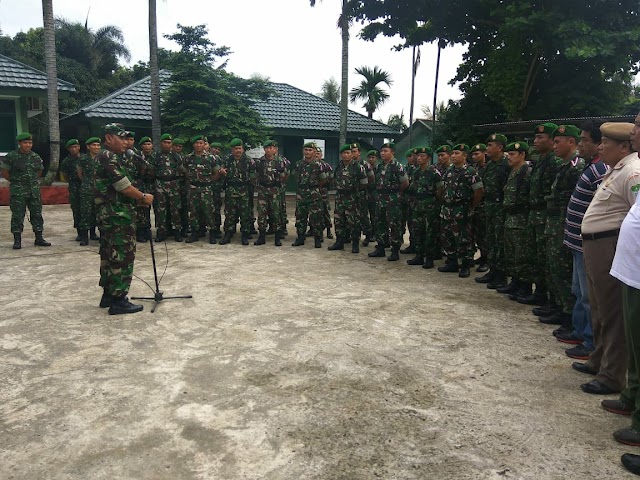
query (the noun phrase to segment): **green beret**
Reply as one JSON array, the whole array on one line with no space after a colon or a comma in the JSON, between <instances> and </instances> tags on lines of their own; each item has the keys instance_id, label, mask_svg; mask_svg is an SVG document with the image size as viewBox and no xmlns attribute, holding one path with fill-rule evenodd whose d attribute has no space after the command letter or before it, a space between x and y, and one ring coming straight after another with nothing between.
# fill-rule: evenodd
<instances>
[{"instance_id":1,"label":"green beret","mask_svg":"<svg viewBox=\"0 0 640 480\"><path fill-rule=\"evenodd\" d=\"M278 143L274 140L267 140L266 142L265 140L263 147L268 147L272 146L274 147L278 147Z\"/></svg>"},{"instance_id":2,"label":"green beret","mask_svg":"<svg viewBox=\"0 0 640 480\"><path fill-rule=\"evenodd\" d=\"M166 133L166 134L161 135L160 140L160 141L169 140L173 140L173 138L171 134Z\"/></svg>"},{"instance_id":3,"label":"green beret","mask_svg":"<svg viewBox=\"0 0 640 480\"><path fill-rule=\"evenodd\" d=\"M448 145L443 145L438 148L437 148L435 152L436 154L443 153L451 153L451 147Z\"/></svg>"},{"instance_id":4,"label":"green beret","mask_svg":"<svg viewBox=\"0 0 640 480\"><path fill-rule=\"evenodd\" d=\"M409 157L413 155L415 153L413 148L411 148L405 152L405 157Z\"/></svg>"},{"instance_id":5,"label":"green beret","mask_svg":"<svg viewBox=\"0 0 640 480\"><path fill-rule=\"evenodd\" d=\"M369 150L367 154L367 157L374 156L378 158L379 158L379 152L376 150Z\"/></svg>"},{"instance_id":6,"label":"green beret","mask_svg":"<svg viewBox=\"0 0 640 480\"><path fill-rule=\"evenodd\" d=\"M478 151L486 151L486 145L482 143L480 143L473 146L470 151L472 153Z\"/></svg>"},{"instance_id":7,"label":"green beret","mask_svg":"<svg viewBox=\"0 0 640 480\"><path fill-rule=\"evenodd\" d=\"M552 133L553 138L560 136L572 137L577 139L581 138L580 137L581 132L579 128L573 125L561 125L556 129Z\"/></svg>"},{"instance_id":8,"label":"green beret","mask_svg":"<svg viewBox=\"0 0 640 480\"><path fill-rule=\"evenodd\" d=\"M151 137L145 136L139 140L138 144L141 145L145 143L152 143Z\"/></svg>"},{"instance_id":9,"label":"green beret","mask_svg":"<svg viewBox=\"0 0 640 480\"><path fill-rule=\"evenodd\" d=\"M184 139L177 137L173 140L173 144L178 145L184 145L185 141Z\"/></svg>"},{"instance_id":10,"label":"green beret","mask_svg":"<svg viewBox=\"0 0 640 480\"><path fill-rule=\"evenodd\" d=\"M451 150L457 150L462 151L468 153L470 152L470 148L468 144L462 143L460 143L451 148L453 149Z\"/></svg>"},{"instance_id":11,"label":"green beret","mask_svg":"<svg viewBox=\"0 0 640 480\"><path fill-rule=\"evenodd\" d=\"M395 151L396 147L395 143L391 142L386 142L388 143L384 143L380 148L388 148Z\"/></svg>"},{"instance_id":12,"label":"green beret","mask_svg":"<svg viewBox=\"0 0 640 480\"><path fill-rule=\"evenodd\" d=\"M542 134L546 133L547 134L552 135L553 133L558 127L559 126L554 123L548 122L541 124L535 127L534 134Z\"/></svg>"},{"instance_id":13,"label":"green beret","mask_svg":"<svg viewBox=\"0 0 640 480\"><path fill-rule=\"evenodd\" d=\"M79 140L77 139L71 139L66 142L65 147L68 148L71 146L75 145L79 145Z\"/></svg>"},{"instance_id":14,"label":"green beret","mask_svg":"<svg viewBox=\"0 0 640 480\"><path fill-rule=\"evenodd\" d=\"M308 142L303 145L303 148L310 148L315 149L317 146L315 142Z\"/></svg>"},{"instance_id":15,"label":"green beret","mask_svg":"<svg viewBox=\"0 0 640 480\"><path fill-rule=\"evenodd\" d=\"M30 133L26 132L22 133L21 133L16 136L16 141L18 142L26 140L32 140L32 136Z\"/></svg>"},{"instance_id":16,"label":"green beret","mask_svg":"<svg viewBox=\"0 0 640 480\"><path fill-rule=\"evenodd\" d=\"M433 156L433 152L431 148L429 147L416 147L412 150L414 154L426 154L430 156Z\"/></svg>"},{"instance_id":17,"label":"green beret","mask_svg":"<svg viewBox=\"0 0 640 480\"><path fill-rule=\"evenodd\" d=\"M529 146L526 142L522 142L520 141L518 142L513 142L509 144L505 147L505 152L514 151L527 153L529 150Z\"/></svg>"},{"instance_id":18,"label":"green beret","mask_svg":"<svg viewBox=\"0 0 640 480\"><path fill-rule=\"evenodd\" d=\"M360 145L357 143L352 143L351 145L350 143L351 149L356 149L360 150Z\"/></svg>"},{"instance_id":19,"label":"green beret","mask_svg":"<svg viewBox=\"0 0 640 480\"><path fill-rule=\"evenodd\" d=\"M94 143L101 143L101 139L98 137L91 137L85 141L85 145L88 145Z\"/></svg>"},{"instance_id":20,"label":"green beret","mask_svg":"<svg viewBox=\"0 0 640 480\"><path fill-rule=\"evenodd\" d=\"M339 152L342 153L346 151L351 151L352 147L352 145L350 144L345 144L340 147Z\"/></svg>"},{"instance_id":21,"label":"green beret","mask_svg":"<svg viewBox=\"0 0 640 480\"><path fill-rule=\"evenodd\" d=\"M125 131L124 126L119 123L111 123L104 126L104 130L105 134L110 134L115 135L120 137L124 137L128 136L132 138L135 136L134 132L129 132Z\"/></svg>"},{"instance_id":22,"label":"green beret","mask_svg":"<svg viewBox=\"0 0 640 480\"><path fill-rule=\"evenodd\" d=\"M232 139L229 145L230 148L232 148L240 146L244 147L244 144L242 140L238 138L233 138L235 139Z\"/></svg>"},{"instance_id":23,"label":"green beret","mask_svg":"<svg viewBox=\"0 0 640 480\"><path fill-rule=\"evenodd\" d=\"M486 138L486 143L493 142L502 143L500 144L506 145L508 142L506 135L500 134L495 133Z\"/></svg>"},{"instance_id":24,"label":"green beret","mask_svg":"<svg viewBox=\"0 0 640 480\"><path fill-rule=\"evenodd\" d=\"M125 138L134 138L135 140L136 133L132 131L126 131L125 136Z\"/></svg>"},{"instance_id":25,"label":"green beret","mask_svg":"<svg viewBox=\"0 0 640 480\"><path fill-rule=\"evenodd\" d=\"M210 142L210 147L221 149L223 148L222 144L219 142L212 142L211 144Z\"/></svg>"},{"instance_id":26,"label":"green beret","mask_svg":"<svg viewBox=\"0 0 640 480\"><path fill-rule=\"evenodd\" d=\"M202 135L196 135L191 138L191 144L193 144L200 140L203 140L204 142L204 136Z\"/></svg>"}]
</instances>

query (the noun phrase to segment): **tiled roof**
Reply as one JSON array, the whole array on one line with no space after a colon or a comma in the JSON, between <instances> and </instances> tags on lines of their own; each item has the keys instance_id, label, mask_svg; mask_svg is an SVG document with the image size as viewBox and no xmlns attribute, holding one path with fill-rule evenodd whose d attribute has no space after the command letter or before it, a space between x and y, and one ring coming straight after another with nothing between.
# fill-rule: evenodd
<instances>
[{"instance_id":1,"label":"tiled roof","mask_svg":"<svg viewBox=\"0 0 640 480\"><path fill-rule=\"evenodd\" d=\"M0 88L19 88L26 89L47 90L47 74L6 56L0 54ZM74 84L58 79L58 90L62 91L75 92Z\"/></svg>"},{"instance_id":2,"label":"tiled roof","mask_svg":"<svg viewBox=\"0 0 640 480\"><path fill-rule=\"evenodd\" d=\"M268 100L259 102L254 106L262 116L267 126L274 129L307 130L339 132L340 111L339 106L307 92L283 83L271 84L276 93ZM82 113L87 117L111 119L151 121L150 77L146 77L130 85L81 109L78 113ZM379 136L391 136L399 133L382 123L350 110L348 116L348 129L350 134L363 134ZM162 91L168 87L170 72L163 69L160 73Z\"/></svg>"}]
</instances>

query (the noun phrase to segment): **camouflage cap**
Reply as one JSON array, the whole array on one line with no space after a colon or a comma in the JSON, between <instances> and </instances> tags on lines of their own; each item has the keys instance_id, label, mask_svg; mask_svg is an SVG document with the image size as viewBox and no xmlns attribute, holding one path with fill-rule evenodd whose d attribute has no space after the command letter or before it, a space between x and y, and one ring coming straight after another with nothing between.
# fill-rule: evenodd
<instances>
[{"instance_id":1,"label":"camouflage cap","mask_svg":"<svg viewBox=\"0 0 640 480\"><path fill-rule=\"evenodd\" d=\"M123 125L119 123L111 123L104 126L104 130L105 134L115 135L116 136L123 137L127 136L127 133L132 133L134 136L133 132L126 132Z\"/></svg>"},{"instance_id":2,"label":"camouflage cap","mask_svg":"<svg viewBox=\"0 0 640 480\"><path fill-rule=\"evenodd\" d=\"M173 140L173 136L170 134L166 133L162 135L161 134L160 141L169 140Z\"/></svg>"},{"instance_id":3,"label":"camouflage cap","mask_svg":"<svg viewBox=\"0 0 640 480\"><path fill-rule=\"evenodd\" d=\"M470 152L470 148L468 144L464 143L459 143L452 147L452 151L456 151L456 150L468 153Z\"/></svg>"},{"instance_id":4,"label":"camouflage cap","mask_svg":"<svg viewBox=\"0 0 640 480\"><path fill-rule=\"evenodd\" d=\"M482 152L486 151L487 146L483 143L481 143L474 145L470 150L471 154L472 153L479 151L483 151Z\"/></svg>"},{"instance_id":5,"label":"camouflage cap","mask_svg":"<svg viewBox=\"0 0 640 480\"><path fill-rule=\"evenodd\" d=\"M78 139L71 139L66 142L65 147L68 148L74 145L78 145L80 144Z\"/></svg>"},{"instance_id":6,"label":"camouflage cap","mask_svg":"<svg viewBox=\"0 0 640 480\"><path fill-rule=\"evenodd\" d=\"M229 144L229 147L232 148L240 146L244 147L244 145L243 141L239 138L233 138Z\"/></svg>"},{"instance_id":7,"label":"camouflage cap","mask_svg":"<svg viewBox=\"0 0 640 480\"><path fill-rule=\"evenodd\" d=\"M346 151L351 151L352 147L352 144L345 144L341 146L339 150L339 153L342 153Z\"/></svg>"},{"instance_id":8,"label":"camouflage cap","mask_svg":"<svg viewBox=\"0 0 640 480\"><path fill-rule=\"evenodd\" d=\"M379 149L388 148L395 151L396 147L395 143L391 142L386 142L388 143L384 143Z\"/></svg>"},{"instance_id":9,"label":"camouflage cap","mask_svg":"<svg viewBox=\"0 0 640 480\"><path fill-rule=\"evenodd\" d=\"M269 147L278 147L278 143L274 140L266 140L263 145L264 148Z\"/></svg>"},{"instance_id":10,"label":"camouflage cap","mask_svg":"<svg viewBox=\"0 0 640 480\"><path fill-rule=\"evenodd\" d=\"M572 137L576 139L580 139L580 134L581 132L579 128L573 125L560 125L552 133L553 138L560 136L567 137Z\"/></svg>"},{"instance_id":11,"label":"camouflage cap","mask_svg":"<svg viewBox=\"0 0 640 480\"><path fill-rule=\"evenodd\" d=\"M529 150L529 145L525 142L520 141L516 142L513 142L509 144L505 147L505 152L514 151L527 153Z\"/></svg>"},{"instance_id":12,"label":"camouflage cap","mask_svg":"<svg viewBox=\"0 0 640 480\"><path fill-rule=\"evenodd\" d=\"M433 152L431 148L427 147L419 146L420 147L415 147L412 151L413 153L418 155L421 154L426 154L429 156L433 156Z\"/></svg>"},{"instance_id":13,"label":"camouflage cap","mask_svg":"<svg viewBox=\"0 0 640 480\"><path fill-rule=\"evenodd\" d=\"M487 144L491 142L502 143L500 144L506 145L508 142L506 135L495 133L486 138L486 142Z\"/></svg>"},{"instance_id":14,"label":"camouflage cap","mask_svg":"<svg viewBox=\"0 0 640 480\"><path fill-rule=\"evenodd\" d=\"M435 152L436 154L443 153L448 153L450 154L452 150L450 146L448 145L443 145L438 148L437 148Z\"/></svg>"},{"instance_id":15,"label":"camouflage cap","mask_svg":"<svg viewBox=\"0 0 640 480\"><path fill-rule=\"evenodd\" d=\"M175 137L177 138L173 139L173 144L178 145L184 145L185 141L185 140L179 137Z\"/></svg>"},{"instance_id":16,"label":"camouflage cap","mask_svg":"<svg viewBox=\"0 0 640 480\"><path fill-rule=\"evenodd\" d=\"M146 143L152 143L152 139L150 137L146 136L145 136L141 138L138 143L140 145L142 145Z\"/></svg>"},{"instance_id":17,"label":"camouflage cap","mask_svg":"<svg viewBox=\"0 0 640 480\"><path fill-rule=\"evenodd\" d=\"M535 131L534 129L534 134L545 134L552 135L554 131L558 128L558 125L554 123L550 122L546 122L536 126Z\"/></svg>"},{"instance_id":18,"label":"camouflage cap","mask_svg":"<svg viewBox=\"0 0 640 480\"><path fill-rule=\"evenodd\" d=\"M374 156L378 158L379 158L379 152L376 150L369 150L367 153L367 157Z\"/></svg>"},{"instance_id":19,"label":"camouflage cap","mask_svg":"<svg viewBox=\"0 0 640 480\"><path fill-rule=\"evenodd\" d=\"M85 145L88 145L94 143L101 143L101 139L98 137L94 137L96 136L88 138L85 142Z\"/></svg>"},{"instance_id":20,"label":"camouflage cap","mask_svg":"<svg viewBox=\"0 0 640 480\"><path fill-rule=\"evenodd\" d=\"M191 144L193 144L200 140L204 141L204 135L196 135L191 138Z\"/></svg>"}]
</instances>

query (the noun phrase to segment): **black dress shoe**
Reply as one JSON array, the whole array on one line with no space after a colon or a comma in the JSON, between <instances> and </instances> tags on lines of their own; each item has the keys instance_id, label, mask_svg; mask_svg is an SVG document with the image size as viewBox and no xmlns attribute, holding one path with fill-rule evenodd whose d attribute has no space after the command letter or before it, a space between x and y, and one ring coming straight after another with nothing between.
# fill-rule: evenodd
<instances>
[{"instance_id":1,"label":"black dress shoe","mask_svg":"<svg viewBox=\"0 0 640 480\"><path fill-rule=\"evenodd\" d=\"M600 395L606 395L618 393L621 391L612 388L597 380L591 380L593 381L580 385L580 388L586 393Z\"/></svg>"},{"instance_id":2,"label":"black dress shoe","mask_svg":"<svg viewBox=\"0 0 640 480\"><path fill-rule=\"evenodd\" d=\"M493 280L495 275L493 271L490 271L483 276L477 277L474 280L478 283L489 283Z\"/></svg>"},{"instance_id":3,"label":"black dress shoe","mask_svg":"<svg viewBox=\"0 0 640 480\"><path fill-rule=\"evenodd\" d=\"M609 399L601 401L601 405L603 409L611 413L628 416L632 414L635 408L622 402L621 400L617 399L613 400Z\"/></svg>"},{"instance_id":4,"label":"black dress shoe","mask_svg":"<svg viewBox=\"0 0 640 480\"><path fill-rule=\"evenodd\" d=\"M590 356L591 350L587 349L584 345L580 344L572 348L565 350L565 353L568 357L580 360L588 360Z\"/></svg>"},{"instance_id":5,"label":"black dress shoe","mask_svg":"<svg viewBox=\"0 0 640 480\"><path fill-rule=\"evenodd\" d=\"M640 455L626 453L621 456L621 461L624 467L630 472L636 475L640 475Z\"/></svg>"},{"instance_id":6,"label":"black dress shoe","mask_svg":"<svg viewBox=\"0 0 640 480\"><path fill-rule=\"evenodd\" d=\"M109 315L128 314L135 313L139 312L143 310L143 306L134 304L130 302L126 296L121 298L114 297L111 305L108 311Z\"/></svg>"},{"instance_id":7,"label":"black dress shoe","mask_svg":"<svg viewBox=\"0 0 640 480\"><path fill-rule=\"evenodd\" d=\"M583 339L581 339L575 336L573 332L565 333L567 332L561 332L554 336L557 340L563 343L570 344L579 345L583 343Z\"/></svg>"},{"instance_id":8,"label":"black dress shoe","mask_svg":"<svg viewBox=\"0 0 640 480\"><path fill-rule=\"evenodd\" d=\"M623 428L614 432L613 435L614 439L619 442L627 445L636 446L640 446L640 431L635 430L631 428Z\"/></svg>"},{"instance_id":9,"label":"black dress shoe","mask_svg":"<svg viewBox=\"0 0 640 480\"><path fill-rule=\"evenodd\" d=\"M578 362L573 362L572 364L572 368L577 371L581 373L582 373L595 376L598 372L589 367L587 364Z\"/></svg>"},{"instance_id":10,"label":"black dress shoe","mask_svg":"<svg viewBox=\"0 0 640 480\"><path fill-rule=\"evenodd\" d=\"M555 313L547 317L541 317L539 318L539 322L544 324L551 325L561 325L563 324L563 320L560 314L559 313Z\"/></svg>"}]
</instances>

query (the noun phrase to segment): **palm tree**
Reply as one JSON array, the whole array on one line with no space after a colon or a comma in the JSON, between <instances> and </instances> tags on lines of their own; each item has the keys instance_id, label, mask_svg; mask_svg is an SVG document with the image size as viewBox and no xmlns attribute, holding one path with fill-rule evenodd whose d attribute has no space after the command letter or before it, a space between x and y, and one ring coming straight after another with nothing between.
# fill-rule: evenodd
<instances>
[{"instance_id":1,"label":"palm tree","mask_svg":"<svg viewBox=\"0 0 640 480\"><path fill-rule=\"evenodd\" d=\"M346 143L347 129L348 97L348 57L349 29L351 21L351 13L356 2L355 0L342 0L342 6L341 13L338 20L337 25L341 32L342 42L342 70L340 104L340 138L339 143L342 144ZM314 7L317 0L310 0L310 5Z\"/></svg>"},{"instance_id":2,"label":"palm tree","mask_svg":"<svg viewBox=\"0 0 640 480\"><path fill-rule=\"evenodd\" d=\"M340 104L341 90L340 86L335 78L331 77L330 79L324 81L321 87L321 91L318 96L328 101L336 104Z\"/></svg>"},{"instance_id":3,"label":"palm tree","mask_svg":"<svg viewBox=\"0 0 640 480\"><path fill-rule=\"evenodd\" d=\"M160 144L161 128L160 97L160 86L158 56L157 23L156 0L149 0L149 23L150 69L151 93L152 135L153 144L158 148Z\"/></svg>"},{"instance_id":4,"label":"palm tree","mask_svg":"<svg viewBox=\"0 0 640 480\"><path fill-rule=\"evenodd\" d=\"M359 100L364 100L364 107L368 114L369 118L373 118L373 113L389 98L389 94L377 85L381 84L386 84L389 88L393 82L389 73L376 66L372 69L368 67L364 66L356 69L356 72L364 77L359 86L352 89L349 95L352 102Z\"/></svg>"},{"instance_id":5,"label":"palm tree","mask_svg":"<svg viewBox=\"0 0 640 480\"><path fill-rule=\"evenodd\" d=\"M57 71L55 37L55 25L54 21L52 0L42 0L44 31L44 42L45 48L44 52L47 78L47 102L50 145L50 160L48 172L43 182L44 185L50 185L53 181L58 169L60 150L60 138L59 115Z\"/></svg>"}]
</instances>

